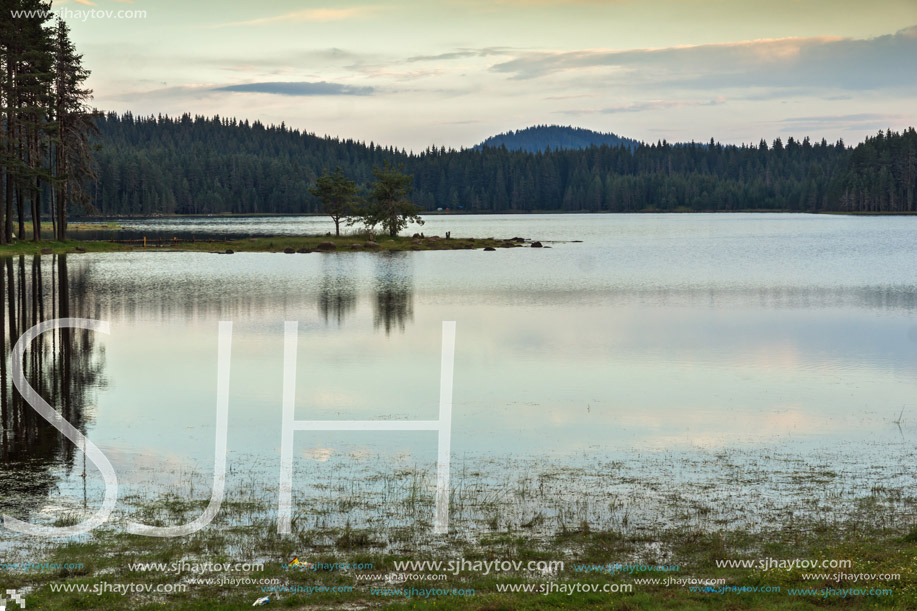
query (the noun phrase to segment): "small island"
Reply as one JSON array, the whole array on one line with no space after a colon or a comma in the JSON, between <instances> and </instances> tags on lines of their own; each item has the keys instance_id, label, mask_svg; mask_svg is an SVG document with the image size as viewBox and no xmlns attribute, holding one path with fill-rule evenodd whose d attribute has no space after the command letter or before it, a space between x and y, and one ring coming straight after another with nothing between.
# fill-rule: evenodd
<instances>
[{"instance_id":1,"label":"small island","mask_svg":"<svg viewBox=\"0 0 917 611\"><path fill-rule=\"evenodd\" d=\"M250 252L301 254L316 252L377 252L445 250L475 250L494 251L498 249L541 244L516 237L507 239L466 237L462 238L417 235L413 237L401 236L378 238L371 240L364 234L343 236L270 236L228 240L206 240L179 238L170 239L141 239L116 241L82 240L50 241L21 241L0 246L0 255L27 255L133 251L142 252L205 252L223 254Z\"/></svg>"},{"instance_id":2,"label":"small island","mask_svg":"<svg viewBox=\"0 0 917 611\"><path fill-rule=\"evenodd\" d=\"M264 236L230 239L200 239L193 237L115 239L105 240L73 240L73 231L92 229L94 225L69 225L71 232L68 238L66 221L55 223L20 221L19 236L32 236L31 240L8 240L0 246L0 255L51 254L136 251L207 252L218 254L233 254L237 252L272 252L290 254L322 252L457 250L475 250L494 251L498 248L512 248L526 243L524 238L452 238L450 231L443 236L415 233L410 238L399 234L411 224L423 225L419 210L408 198L413 177L387 163L372 170L376 180L368 189L369 193L364 197L359 186L338 168L331 172L326 170L309 191L323 202L323 211L334 223L334 234L293 236ZM361 223L364 228L342 235L341 223L350 226ZM41 240L42 231L52 230L58 239L54 241ZM112 222L104 226L117 232L122 228ZM530 246L541 247L541 242L534 241ZM381 228L381 234L376 234L375 227Z\"/></svg>"}]
</instances>

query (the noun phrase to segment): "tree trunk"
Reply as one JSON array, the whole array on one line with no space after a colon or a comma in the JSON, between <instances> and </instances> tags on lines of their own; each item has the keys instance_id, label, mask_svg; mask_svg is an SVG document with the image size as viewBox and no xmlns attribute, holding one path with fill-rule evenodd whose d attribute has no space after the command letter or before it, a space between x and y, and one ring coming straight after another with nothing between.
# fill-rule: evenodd
<instances>
[{"instance_id":1,"label":"tree trunk","mask_svg":"<svg viewBox=\"0 0 917 611\"><path fill-rule=\"evenodd\" d=\"M13 98L13 62L12 53L8 53L6 64L6 103L7 107L6 118L6 134L8 159L12 162L14 151L13 137L15 133L14 127L15 125L13 109L15 105ZM11 220L13 193L13 176L8 166L6 170L5 203L3 212L0 212L0 244L6 244L11 242L12 227Z\"/></svg>"},{"instance_id":2,"label":"tree trunk","mask_svg":"<svg viewBox=\"0 0 917 611\"><path fill-rule=\"evenodd\" d=\"M7 244L6 219L5 211L7 207L5 203L0 204L0 244ZM8 169L3 173L5 174L4 189L4 200L10 200L12 196L11 185L11 177Z\"/></svg>"},{"instance_id":3,"label":"tree trunk","mask_svg":"<svg viewBox=\"0 0 917 611\"><path fill-rule=\"evenodd\" d=\"M18 188L16 196L18 223L18 239L25 239L24 218L24 196L22 188Z\"/></svg>"},{"instance_id":4,"label":"tree trunk","mask_svg":"<svg viewBox=\"0 0 917 611\"><path fill-rule=\"evenodd\" d=\"M32 195L31 200L31 204L33 224L33 241L37 242L41 240L41 186L40 177L35 177L35 190Z\"/></svg>"},{"instance_id":5,"label":"tree trunk","mask_svg":"<svg viewBox=\"0 0 917 611\"><path fill-rule=\"evenodd\" d=\"M56 188L56 196L55 200L57 217L55 238L59 241L65 241L66 237L66 227L65 223L66 205L65 186L60 184ZM57 156L56 170L58 175L66 173L66 164L64 160L63 146L63 140L65 136L65 131L62 118L61 120L60 129L60 135L61 141L57 148Z\"/></svg>"},{"instance_id":6,"label":"tree trunk","mask_svg":"<svg viewBox=\"0 0 917 611\"><path fill-rule=\"evenodd\" d=\"M13 205L13 200L14 198L12 180L8 180L6 192L5 215L5 221L3 231L7 243L12 243L12 227Z\"/></svg>"},{"instance_id":7,"label":"tree trunk","mask_svg":"<svg viewBox=\"0 0 917 611\"><path fill-rule=\"evenodd\" d=\"M54 166L54 147L52 142L48 148L48 165L51 178L49 188L49 213L52 223L52 234L54 239L56 240L58 236L56 212L55 207L55 200L56 188L55 184L56 174Z\"/></svg>"},{"instance_id":8,"label":"tree trunk","mask_svg":"<svg viewBox=\"0 0 917 611\"><path fill-rule=\"evenodd\" d=\"M66 188L59 189L59 195L57 204L58 210L58 241L66 241L66 231L67 227L66 218L66 207L67 203L66 198Z\"/></svg>"}]
</instances>

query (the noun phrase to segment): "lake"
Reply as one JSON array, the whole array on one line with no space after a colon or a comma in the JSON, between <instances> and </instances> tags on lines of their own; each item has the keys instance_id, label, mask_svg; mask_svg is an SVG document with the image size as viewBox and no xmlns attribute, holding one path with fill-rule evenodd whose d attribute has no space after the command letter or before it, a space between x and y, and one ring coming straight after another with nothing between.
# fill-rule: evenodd
<instances>
[{"instance_id":1,"label":"lake","mask_svg":"<svg viewBox=\"0 0 917 611\"><path fill-rule=\"evenodd\" d=\"M284 321L299 321L296 418L319 420L429 420L437 418L442 321L456 321L452 444L453 528L472 535L514 524L546 534L573 522L628 530L686 523L708 528L741 522L752 527L808 515L841 516L876 489L889 491L889 504L915 485L917 428L917 218L771 214L431 216L419 232L441 235L537 239L550 248L382 253L236 254L141 252L10 258L2 260L5 350L34 322L65 315L110 321L111 335L80 331L49 333L26 354L27 377L49 402L105 452L119 476L121 517L164 495L207 500L213 475L218 322L233 321L229 414L227 494L229 499L259 498L265 508L256 519L275 520L280 461ZM429 522L437 452L435 432L297 432L294 439L294 510L305 523L358 525L382 529ZM8 362L2 372L2 510L42 524L95 509L104 490L99 472L11 390ZM120 221L132 235L226 236L321 233L334 227L322 217ZM404 510L406 500L417 497L419 510Z\"/></svg>"}]
</instances>

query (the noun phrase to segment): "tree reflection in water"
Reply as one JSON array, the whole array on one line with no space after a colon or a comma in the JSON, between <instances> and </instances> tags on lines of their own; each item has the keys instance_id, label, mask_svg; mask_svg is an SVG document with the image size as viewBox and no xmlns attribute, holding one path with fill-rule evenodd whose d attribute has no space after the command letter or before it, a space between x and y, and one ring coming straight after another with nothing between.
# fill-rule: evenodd
<instances>
[{"instance_id":1,"label":"tree reflection in water","mask_svg":"<svg viewBox=\"0 0 917 611\"><path fill-rule=\"evenodd\" d=\"M21 334L36 324L53 318L74 317L97 318L97 306L87 288L88 272L85 266L69 270L66 255L40 257L36 255L0 258L0 293L5 298L0 312L0 340L4 353L0 368L0 483L4 493L0 499L0 511L22 518L39 508L56 485L54 469L59 466L67 476L75 467L85 475L85 458L67 439L35 412L12 386L8 356ZM85 434L92 417L93 399L97 390L103 387L104 352L92 331L79 329L57 329L43 334L36 338L25 352L23 371L28 383L69 422Z\"/></svg>"},{"instance_id":2,"label":"tree reflection in water","mask_svg":"<svg viewBox=\"0 0 917 611\"><path fill-rule=\"evenodd\" d=\"M318 309L326 324L333 318L338 326L342 325L346 317L355 311L357 303L357 297L353 256L335 256L322 256L322 277L318 299Z\"/></svg>"},{"instance_id":3,"label":"tree reflection in water","mask_svg":"<svg viewBox=\"0 0 917 611\"><path fill-rule=\"evenodd\" d=\"M387 253L379 253L376 260L374 313L374 328L378 329L383 327L387 336L396 328L403 332L407 322L413 321L413 276L410 257L411 253L405 252L391 252Z\"/></svg>"}]
</instances>

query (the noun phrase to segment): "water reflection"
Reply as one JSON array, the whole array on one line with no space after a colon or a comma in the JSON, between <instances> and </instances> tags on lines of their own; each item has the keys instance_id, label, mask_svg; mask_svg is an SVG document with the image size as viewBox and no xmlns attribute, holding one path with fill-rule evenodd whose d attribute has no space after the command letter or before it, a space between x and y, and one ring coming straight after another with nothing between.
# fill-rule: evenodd
<instances>
[{"instance_id":1,"label":"water reflection","mask_svg":"<svg viewBox=\"0 0 917 611\"><path fill-rule=\"evenodd\" d=\"M413 273L410 254L406 252L390 252L376 258L374 314L374 329L384 328L386 335L390 335L394 328L404 332L407 322L413 321L414 309Z\"/></svg>"},{"instance_id":2,"label":"water reflection","mask_svg":"<svg viewBox=\"0 0 917 611\"><path fill-rule=\"evenodd\" d=\"M414 309L413 271L409 254L401 252L373 254L373 283L371 288L374 328L384 330L387 336L394 330L405 331L407 323L413 321ZM357 281L358 271L354 256L327 256L322 258L322 274L317 301L318 311L326 324L333 320L339 326L357 310Z\"/></svg>"},{"instance_id":3,"label":"water reflection","mask_svg":"<svg viewBox=\"0 0 917 611\"><path fill-rule=\"evenodd\" d=\"M322 278L319 291L318 304L319 312L326 324L331 320L335 320L338 326L342 325L346 317L355 311L357 303L357 298L355 278L355 270L352 257L326 256L322 258Z\"/></svg>"},{"instance_id":4,"label":"water reflection","mask_svg":"<svg viewBox=\"0 0 917 611\"><path fill-rule=\"evenodd\" d=\"M265 481L276 482L284 320L301 320L299 417L363 420L384 417L424 420L435 415L441 321L458 320L453 452L478 458L623 455L633 449L698 452L698 467L683 468L684 477L719 482L704 466L703 452L762 444L839 448L871 465L868 447L881 447L889 461L903 436L912 447L917 365L917 295L912 267L917 241L898 235L900 218L866 240L855 234L775 237L766 231L749 239L745 222L728 220L708 238L684 226L686 217L590 218L568 220L567 237L587 237L583 244L554 244L552 248L469 252L343 253L322 255L167 253L86 254L65 259L0 259L2 345L6 351L27 326L54 315L84 316L113 322L104 374L114 382L97 400L91 392L101 385L101 351L87 331L46 334L29 355L28 377L43 395L109 454L123 486L150 494L194 481L187 473L211 474L214 388L217 320L234 320L230 452L230 465L265 473ZM12 393L7 362L0 362L3 432L0 471L6 504L25 498L17 513L29 513L57 482L61 499L79 498L81 457ZM338 440L304 434L296 439L307 461L347 459L397 451L398 460L435 455L435 439L411 433L377 440L347 434ZM840 255L820 255L825 244L856 244L857 265ZM551 235L529 228L468 230L467 235ZM97 474L90 464L90 497ZM63 460L70 476L52 465ZM815 219L833 227L838 219ZM647 223L641 233L628 224Z\"/></svg>"},{"instance_id":5,"label":"water reflection","mask_svg":"<svg viewBox=\"0 0 917 611\"><path fill-rule=\"evenodd\" d=\"M4 492L0 505L3 510L18 516L37 507L54 488L56 477L51 468L58 467L69 473L75 468L85 470L85 460L80 461L73 445L33 410L13 387L6 357L0 362L0 479ZM68 270L66 255L58 256L48 266L49 257L31 257L5 258L0 265L0 289L5 301L0 311L0 343L6 356L25 330L45 320L64 317L95 317L96 309L91 297L86 270ZM67 420L85 434L95 391L103 386L104 353L98 346L92 332L87 330L60 329L45 333L35 339L25 354L23 372L29 384Z\"/></svg>"}]
</instances>

